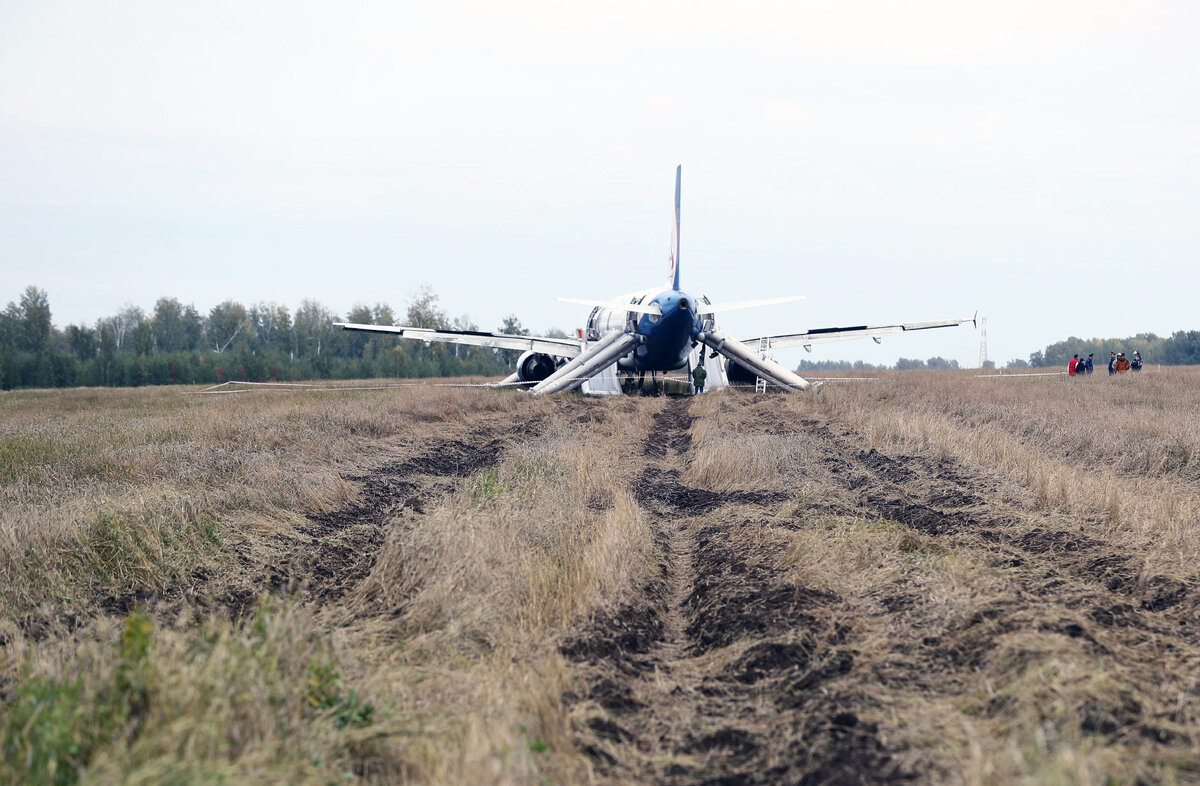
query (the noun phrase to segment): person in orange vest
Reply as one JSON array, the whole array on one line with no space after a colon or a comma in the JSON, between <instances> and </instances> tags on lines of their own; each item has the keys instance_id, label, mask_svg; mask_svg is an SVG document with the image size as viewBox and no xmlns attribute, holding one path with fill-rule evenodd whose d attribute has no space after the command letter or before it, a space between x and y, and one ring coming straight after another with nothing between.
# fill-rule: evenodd
<instances>
[{"instance_id":1,"label":"person in orange vest","mask_svg":"<svg viewBox=\"0 0 1200 786\"><path fill-rule=\"evenodd\" d=\"M1068 364L1068 372L1069 376L1077 376L1077 366L1079 361L1078 354L1075 354Z\"/></svg>"},{"instance_id":2,"label":"person in orange vest","mask_svg":"<svg viewBox=\"0 0 1200 786\"><path fill-rule=\"evenodd\" d=\"M1117 360L1115 366L1115 371L1118 373L1124 373L1129 371L1131 367L1130 362L1123 352L1117 354Z\"/></svg>"}]
</instances>

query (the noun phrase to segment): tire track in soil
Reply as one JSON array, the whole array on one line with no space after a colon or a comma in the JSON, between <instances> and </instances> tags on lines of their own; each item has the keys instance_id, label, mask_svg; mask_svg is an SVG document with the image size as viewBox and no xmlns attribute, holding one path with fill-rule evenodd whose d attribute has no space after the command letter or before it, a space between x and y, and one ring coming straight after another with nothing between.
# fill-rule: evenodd
<instances>
[{"instance_id":1,"label":"tire track in soil","mask_svg":"<svg viewBox=\"0 0 1200 786\"><path fill-rule=\"evenodd\" d=\"M282 551L274 564L253 568L255 579L225 591L215 600L237 618L249 613L262 592L299 593L305 601L327 604L337 603L370 574L392 518L407 510L419 515L457 487L462 479L496 463L514 438L510 424L485 424L470 431L460 439L435 440L418 455L385 463L363 474L343 475L343 479L362 486L356 502L334 512L309 515L293 534L275 536L274 543ZM254 564L246 554L237 557L246 567ZM541 422L530 421L533 429Z\"/></svg>"},{"instance_id":2,"label":"tire track in soil","mask_svg":"<svg viewBox=\"0 0 1200 786\"><path fill-rule=\"evenodd\" d=\"M897 642L882 682L920 685L931 691L956 691L956 673L978 668L1003 635L1032 628L1081 640L1096 655L1115 665L1130 685L1174 685L1187 702L1173 708L1152 707L1131 699L1116 707L1098 703L1083 709L1082 731L1114 741L1132 736L1160 745L1187 745L1200 712L1191 675L1200 658L1194 585L1164 576L1142 577L1145 561L1083 534L1018 526L1023 512L1004 499L992 481L974 475L952 461L888 455L852 446L853 433L843 428L837 435L828 424L805 420L805 433L814 437L834 481L856 496L865 510L948 544L953 550L972 552L980 562L1007 574L1012 588L1004 603L978 610L960 630L929 631L917 642ZM904 617L923 599L899 592L879 599L883 610L902 630ZM931 664L944 676L930 681Z\"/></svg>"},{"instance_id":3,"label":"tire track in soil","mask_svg":"<svg viewBox=\"0 0 1200 786\"><path fill-rule=\"evenodd\" d=\"M186 603L194 606L201 616L221 607L237 620L253 612L258 597L265 593L299 593L303 600L325 604L338 602L370 573L391 519L406 508L418 514L455 489L462 479L497 462L514 437L510 423L480 425L462 438L436 441L417 456L389 462L363 474L343 475L344 480L362 484L357 501L348 506L328 513L310 515L291 533L273 535L258 544L243 538L226 558L232 564L228 572L199 567L191 574L191 582L159 591L141 590L99 600L96 607L104 614L124 616L136 608L160 608L165 616L178 618ZM50 626L27 626L32 639L41 641L49 635ZM269 565L250 550L255 544L276 555ZM71 616L67 633L86 622L87 618ZM530 420L529 428L538 428L541 418Z\"/></svg>"},{"instance_id":4,"label":"tire track in soil","mask_svg":"<svg viewBox=\"0 0 1200 786\"><path fill-rule=\"evenodd\" d=\"M1094 618L1099 622L1122 620L1127 624L1149 612L1161 612L1181 605L1183 614L1194 621L1198 598L1194 581L1187 582L1161 575L1144 576L1148 571L1144 560L1132 554L1119 552L1104 542L1080 533L1041 528L1014 528L1025 513L1002 498L992 482L975 476L946 458L936 462L917 457L884 455L874 450L858 450L817 421L806 421L807 433L828 444L823 461L846 489L857 493L863 506L881 517L900 522L921 533L989 551L996 567L1023 568L1040 571L1047 582L1082 583L1095 597L1114 596L1111 608L1095 610ZM910 489L911 481L921 477L926 484L918 494Z\"/></svg>"},{"instance_id":5,"label":"tire track in soil","mask_svg":"<svg viewBox=\"0 0 1200 786\"><path fill-rule=\"evenodd\" d=\"M284 563L288 583L292 586L303 586L308 598L320 602L337 602L371 572L378 549L383 545L388 522L405 508L420 514L438 499L453 491L462 479L496 463L509 440L496 437L498 430L488 426L473 431L462 440L438 441L417 457L387 464L365 475L344 478L362 484L359 501L338 511L308 517L308 524L299 528L301 534L311 539L309 544L294 551Z\"/></svg>"},{"instance_id":6,"label":"tire track in soil","mask_svg":"<svg viewBox=\"0 0 1200 786\"><path fill-rule=\"evenodd\" d=\"M561 652L587 676L584 696L564 695L565 702L579 706L576 743L593 761L600 774L619 782L690 783L892 783L912 780L883 745L875 725L862 722L855 711L867 698L838 684L854 667L854 651L845 645L849 628L827 621L843 601L832 593L815 591L780 581L785 544L748 536L762 525L744 518L744 510L721 511L731 505L775 506L788 496L772 492L719 493L683 486L679 476L691 448L689 403L671 401L656 417L644 452L647 462L636 490L640 505L651 515L662 568L636 602L594 620L585 631L563 645Z\"/></svg>"}]
</instances>

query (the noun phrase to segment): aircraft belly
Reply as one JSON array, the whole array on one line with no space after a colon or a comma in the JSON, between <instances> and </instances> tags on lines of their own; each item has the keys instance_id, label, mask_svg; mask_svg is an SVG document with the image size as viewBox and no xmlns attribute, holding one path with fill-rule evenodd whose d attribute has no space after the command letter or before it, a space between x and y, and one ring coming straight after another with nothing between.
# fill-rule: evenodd
<instances>
[{"instance_id":1,"label":"aircraft belly","mask_svg":"<svg viewBox=\"0 0 1200 786\"><path fill-rule=\"evenodd\" d=\"M688 356L690 349L690 345L686 345L679 351L653 351L643 354L635 352L631 357L631 362L626 365L638 371L659 371L676 370L687 365Z\"/></svg>"}]
</instances>

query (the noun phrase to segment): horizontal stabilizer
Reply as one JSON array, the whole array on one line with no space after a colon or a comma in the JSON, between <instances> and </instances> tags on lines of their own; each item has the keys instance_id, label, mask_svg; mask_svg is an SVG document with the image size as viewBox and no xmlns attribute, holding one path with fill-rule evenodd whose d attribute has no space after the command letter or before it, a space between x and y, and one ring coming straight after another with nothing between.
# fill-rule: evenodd
<instances>
[{"instance_id":1,"label":"horizontal stabilizer","mask_svg":"<svg viewBox=\"0 0 1200 786\"><path fill-rule=\"evenodd\" d=\"M806 296L800 295L748 301L738 301L706 305L702 307L702 313L723 313L728 311L800 301L806 299Z\"/></svg>"},{"instance_id":2,"label":"horizontal stabilizer","mask_svg":"<svg viewBox=\"0 0 1200 786\"><path fill-rule=\"evenodd\" d=\"M967 318L881 326L861 326L820 328L798 333L740 338L741 343L757 348L765 340L770 349L779 349L800 346L810 348L812 344L864 338L872 338L877 341L884 336L924 330L957 326L968 323L974 324L975 318Z\"/></svg>"},{"instance_id":3,"label":"horizontal stabilizer","mask_svg":"<svg viewBox=\"0 0 1200 786\"><path fill-rule=\"evenodd\" d=\"M582 352L582 341L574 338L560 338L525 336L477 331L420 328L403 326L391 326L349 323L332 323L336 327L352 331L392 334L400 338L430 342L439 342L523 351L530 350L558 357L573 358Z\"/></svg>"},{"instance_id":4,"label":"horizontal stabilizer","mask_svg":"<svg viewBox=\"0 0 1200 786\"><path fill-rule=\"evenodd\" d=\"M595 300L557 297L556 301L560 302L605 308L615 311L629 311L641 314L662 315L661 307L656 303L637 304Z\"/></svg>"}]
</instances>

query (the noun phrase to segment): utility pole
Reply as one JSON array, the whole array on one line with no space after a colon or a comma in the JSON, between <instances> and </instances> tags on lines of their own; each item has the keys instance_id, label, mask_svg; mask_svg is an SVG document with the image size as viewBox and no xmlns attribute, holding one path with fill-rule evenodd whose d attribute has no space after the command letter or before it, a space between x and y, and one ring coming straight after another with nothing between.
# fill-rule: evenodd
<instances>
[{"instance_id":1,"label":"utility pole","mask_svg":"<svg viewBox=\"0 0 1200 786\"><path fill-rule=\"evenodd\" d=\"M979 367L983 369L988 359L987 342L987 317L982 317L980 321L980 344Z\"/></svg>"}]
</instances>

